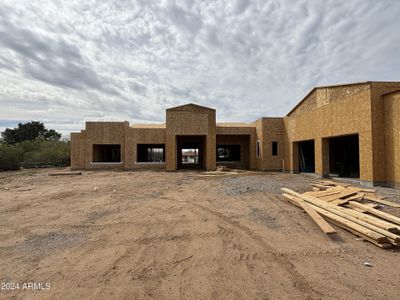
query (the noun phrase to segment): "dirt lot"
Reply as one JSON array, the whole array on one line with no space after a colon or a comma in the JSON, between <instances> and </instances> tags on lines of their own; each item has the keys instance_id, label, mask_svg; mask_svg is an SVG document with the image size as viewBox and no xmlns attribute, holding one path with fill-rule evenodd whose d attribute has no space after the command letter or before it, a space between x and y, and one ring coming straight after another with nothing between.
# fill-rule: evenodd
<instances>
[{"instance_id":1,"label":"dirt lot","mask_svg":"<svg viewBox=\"0 0 400 300\"><path fill-rule=\"evenodd\" d=\"M1 290L0 297L44 299L112 299L116 298L131 299L153 298L158 299L354 299L399 299L400 252L396 250L383 250L338 228L339 238L333 240L323 234L307 215L280 197L279 187L286 186L298 191L307 191L313 178L303 175L256 173L218 177L203 177L195 172L87 172L81 176L47 176L48 170L0 173L0 282L22 282L50 283L50 289L36 290ZM399 190L379 189L384 193L392 195L391 200L399 201ZM391 213L400 215L398 209L391 209ZM368 261L373 267L363 266Z\"/></svg>"}]
</instances>

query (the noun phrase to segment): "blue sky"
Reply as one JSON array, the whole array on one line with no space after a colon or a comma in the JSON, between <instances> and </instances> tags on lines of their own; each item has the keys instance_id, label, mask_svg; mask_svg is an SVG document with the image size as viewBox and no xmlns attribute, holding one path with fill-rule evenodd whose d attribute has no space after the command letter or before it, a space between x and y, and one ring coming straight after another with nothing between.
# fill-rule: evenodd
<instances>
[{"instance_id":1,"label":"blue sky","mask_svg":"<svg viewBox=\"0 0 400 300\"><path fill-rule=\"evenodd\" d=\"M66 1L16 1L0 2L0 130L14 126L20 121L39 120L65 134L82 129L86 120L126 120L131 123L164 122L166 108L190 102L216 108L218 121L251 121L264 116L284 116L313 86L371 80L384 81L400 81L400 1L394 0L297 0L250 1L246 0L208 1L153 1L149 0L125 1L70 0Z\"/></svg>"}]
</instances>

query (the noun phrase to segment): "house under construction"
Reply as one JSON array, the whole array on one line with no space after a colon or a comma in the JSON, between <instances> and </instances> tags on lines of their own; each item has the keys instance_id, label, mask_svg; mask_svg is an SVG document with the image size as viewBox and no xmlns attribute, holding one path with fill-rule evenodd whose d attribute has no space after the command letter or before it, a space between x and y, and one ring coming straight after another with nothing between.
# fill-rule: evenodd
<instances>
[{"instance_id":1,"label":"house under construction","mask_svg":"<svg viewBox=\"0 0 400 300\"><path fill-rule=\"evenodd\" d=\"M252 123L216 123L216 113L215 109L189 104L167 109L165 124L136 124L130 126L128 122L86 122L86 128L79 133L71 133L71 169L96 169L115 168L124 169L161 168L169 171L181 169L194 169L215 170L217 166L222 165L234 168L315 173L322 176L336 176L354 178L376 185L400 186L400 82L363 82L341 85L317 87L310 91L285 117L271 118L262 118Z\"/></svg>"}]
</instances>

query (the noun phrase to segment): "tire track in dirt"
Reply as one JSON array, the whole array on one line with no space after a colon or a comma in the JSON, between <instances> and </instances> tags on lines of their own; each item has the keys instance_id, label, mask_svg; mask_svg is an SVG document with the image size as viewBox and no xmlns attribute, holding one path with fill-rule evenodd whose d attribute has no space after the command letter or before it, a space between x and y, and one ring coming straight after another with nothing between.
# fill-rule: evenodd
<instances>
[{"instance_id":1,"label":"tire track in dirt","mask_svg":"<svg viewBox=\"0 0 400 300\"><path fill-rule=\"evenodd\" d=\"M293 264L285 254L281 253L274 248L258 235L249 228L230 218L217 211L212 210L208 208L197 203L189 202L184 202L199 208L204 211L215 216L220 219L240 230L246 234L260 245L271 254L274 259L280 264L291 277L293 281L295 287L302 291L306 295L309 300L315 298L314 295L322 296L320 293L313 289L304 277L298 272Z\"/></svg>"}]
</instances>

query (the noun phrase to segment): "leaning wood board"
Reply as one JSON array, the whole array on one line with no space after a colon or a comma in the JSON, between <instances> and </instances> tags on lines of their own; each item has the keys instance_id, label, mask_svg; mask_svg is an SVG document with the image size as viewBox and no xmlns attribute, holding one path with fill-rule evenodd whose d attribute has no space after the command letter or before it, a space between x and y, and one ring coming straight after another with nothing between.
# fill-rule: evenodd
<instances>
[{"instance_id":1,"label":"leaning wood board","mask_svg":"<svg viewBox=\"0 0 400 300\"><path fill-rule=\"evenodd\" d=\"M304 210L313 220L320 228L325 234L335 234L337 233L335 229L324 220L311 206L303 200L299 199L295 199L293 200L298 202L298 203Z\"/></svg>"}]
</instances>

